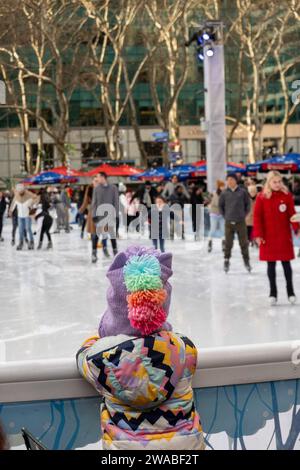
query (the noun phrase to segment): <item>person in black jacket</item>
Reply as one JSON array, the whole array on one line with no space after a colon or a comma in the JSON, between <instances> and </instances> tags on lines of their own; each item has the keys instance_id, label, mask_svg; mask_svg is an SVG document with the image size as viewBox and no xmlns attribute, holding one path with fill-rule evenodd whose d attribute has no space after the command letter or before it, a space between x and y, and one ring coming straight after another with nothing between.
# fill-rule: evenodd
<instances>
[{"instance_id":1,"label":"person in black jacket","mask_svg":"<svg viewBox=\"0 0 300 470\"><path fill-rule=\"evenodd\" d=\"M155 200L157 195L156 189L152 186L150 181L146 181L144 185L140 186L138 190L132 196L131 203L134 199L138 199L141 206L145 207L147 209L144 211L142 211L141 218L141 226L142 224L141 230L142 234L144 231L144 225L146 221L145 219L147 214L149 229L149 236L151 237L150 229L151 221L151 206L155 204ZM145 218L144 215L145 211L146 213Z\"/></svg>"},{"instance_id":2,"label":"person in black jacket","mask_svg":"<svg viewBox=\"0 0 300 470\"><path fill-rule=\"evenodd\" d=\"M192 190L190 198L191 209L192 225L195 241L197 240L199 236L200 224L199 210L199 206L204 204L203 191L202 187L195 186Z\"/></svg>"},{"instance_id":3,"label":"person in black jacket","mask_svg":"<svg viewBox=\"0 0 300 470\"><path fill-rule=\"evenodd\" d=\"M238 185L238 180L235 174L229 174L227 178L227 189L222 192L219 198L219 209L221 214L225 220L225 231L224 268L225 272L228 272L230 265L230 261L234 238L235 233L237 233L240 246L245 266L248 271L251 272L251 267L249 257L249 246L246 222L246 217L250 211L251 207L250 198L247 191Z\"/></svg>"},{"instance_id":4,"label":"person in black jacket","mask_svg":"<svg viewBox=\"0 0 300 470\"><path fill-rule=\"evenodd\" d=\"M178 184L175 188L174 192L169 198L169 203L170 207L175 206L175 215L173 211L171 214L170 221L171 225L170 236L171 240L174 240L175 224L175 219L179 220L182 227L181 235L183 240L185 239L184 220L184 205L190 201L186 195L182 185ZM177 210L176 208L177 205ZM179 208L180 205L180 210Z\"/></svg>"},{"instance_id":5,"label":"person in black jacket","mask_svg":"<svg viewBox=\"0 0 300 470\"><path fill-rule=\"evenodd\" d=\"M3 242L4 240L2 236L3 224L3 220L6 209L7 201L6 203L6 198L4 193L0 191L0 242Z\"/></svg>"},{"instance_id":6,"label":"person in black jacket","mask_svg":"<svg viewBox=\"0 0 300 470\"><path fill-rule=\"evenodd\" d=\"M158 195L155 202L155 206L152 206L151 213L151 224L150 228L151 236L155 249L159 248L158 247L158 241L159 243L160 250L163 254L165 251L165 239L169 238L169 217L170 213L169 208L164 197L160 195Z\"/></svg>"},{"instance_id":7,"label":"person in black jacket","mask_svg":"<svg viewBox=\"0 0 300 470\"><path fill-rule=\"evenodd\" d=\"M42 247L44 235L46 234L48 239L48 244L47 249L49 249L53 248L52 239L51 240L50 230L53 222L53 218L51 217L49 213L50 205L49 198L47 194L43 192L41 195L40 204L41 202L42 209L40 213L35 217L36 220L41 217L43 217L43 219L40 236L39 244L37 248L37 249L41 249Z\"/></svg>"}]
</instances>

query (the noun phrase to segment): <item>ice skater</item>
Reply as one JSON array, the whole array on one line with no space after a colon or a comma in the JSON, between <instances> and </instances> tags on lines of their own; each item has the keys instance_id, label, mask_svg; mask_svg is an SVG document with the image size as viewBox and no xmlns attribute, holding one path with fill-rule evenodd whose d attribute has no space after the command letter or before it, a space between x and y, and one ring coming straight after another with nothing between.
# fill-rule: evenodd
<instances>
[{"instance_id":1,"label":"ice skater","mask_svg":"<svg viewBox=\"0 0 300 470\"><path fill-rule=\"evenodd\" d=\"M210 228L208 244L208 252L211 252L213 248L213 236L214 238L218 229L221 233L222 241L222 246L223 252L225 248L224 231L225 223L223 215L220 213L219 204L219 199L222 192L225 188L225 183L221 180L217 180L216 185L216 190L213 194L212 198L208 206L209 211L210 223Z\"/></svg>"},{"instance_id":2,"label":"ice skater","mask_svg":"<svg viewBox=\"0 0 300 470\"><path fill-rule=\"evenodd\" d=\"M249 194L250 200L250 211L246 217L246 221L248 237L249 245L250 243L252 247L256 244L254 239L253 236L253 220L255 204L258 192L257 189L256 185L252 184L250 185L249 185L247 189Z\"/></svg>"},{"instance_id":3,"label":"ice skater","mask_svg":"<svg viewBox=\"0 0 300 470\"><path fill-rule=\"evenodd\" d=\"M22 250L25 236L25 230L29 238L28 249L33 251L34 247L34 239L32 231L32 223L30 215L30 210L33 206L39 202L39 198L33 193L25 189L24 184L17 184L14 199L11 206L9 215L12 216L16 206L18 209L18 216L19 238L19 243L17 247L17 251Z\"/></svg>"},{"instance_id":4,"label":"ice skater","mask_svg":"<svg viewBox=\"0 0 300 470\"><path fill-rule=\"evenodd\" d=\"M105 450L204 450L204 441L201 425L194 401L192 383L197 364L197 349L190 339L181 334L173 333L171 325L167 321L171 297L171 287L168 281L172 274L172 255L143 247L131 247L116 256L107 273L110 285L107 295L108 307L101 320L99 328L99 336L89 337L77 353L77 364L80 372L86 380L90 382L104 399L101 406L102 443Z\"/></svg>"},{"instance_id":5,"label":"ice skater","mask_svg":"<svg viewBox=\"0 0 300 470\"><path fill-rule=\"evenodd\" d=\"M94 188L91 206L93 222L99 227L99 232L102 237L103 252L105 257L110 257L107 247L107 243L108 235L110 238L114 256L118 253L116 236L116 232L118 224L119 214L119 193L116 186L108 183L107 174L101 171L98 175L99 184ZM101 207L110 206L114 211L114 215L113 220L110 220L109 223L104 226L101 222L105 219L105 215L99 215L99 211L101 211ZM103 210L105 214L107 211Z\"/></svg>"},{"instance_id":6,"label":"ice skater","mask_svg":"<svg viewBox=\"0 0 300 470\"><path fill-rule=\"evenodd\" d=\"M96 227L93 221L92 214L92 210L91 206L94 189L98 186L99 182L98 174L93 179L91 185L86 188L82 206L78 209L81 214L86 214L87 219L87 232L91 235L92 249L92 263L96 263L98 259L97 254L99 238L96 232Z\"/></svg>"},{"instance_id":7,"label":"ice skater","mask_svg":"<svg viewBox=\"0 0 300 470\"><path fill-rule=\"evenodd\" d=\"M155 204L151 210L151 223L150 227L151 239L156 250L159 242L159 248L162 253L166 252L165 251L165 239L169 238L169 229L170 213L168 205L166 199L160 195L156 197Z\"/></svg>"},{"instance_id":8,"label":"ice skater","mask_svg":"<svg viewBox=\"0 0 300 470\"><path fill-rule=\"evenodd\" d=\"M52 239L51 240L50 230L53 222L53 218L49 215L50 203L47 194L43 193L41 195L41 211L35 216L35 220L37 220L42 217L44 217L43 218L40 235L39 243L37 249L41 249L42 247L44 235L46 234L46 235L48 239L48 243L47 248L48 250L53 248Z\"/></svg>"},{"instance_id":9,"label":"ice skater","mask_svg":"<svg viewBox=\"0 0 300 470\"><path fill-rule=\"evenodd\" d=\"M4 238L2 236L3 224L4 216L6 211L7 203L5 193L0 191L0 242L4 242Z\"/></svg>"},{"instance_id":10,"label":"ice skater","mask_svg":"<svg viewBox=\"0 0 300 470\"><path fill-rule=\"evenodd\" d=\"M252 269L249 258L249 246L245 219L250 210L250 199L246 190L238 185L238 178L234 173L227 176L227 187L221 194L219 200L219 207L221 215L225 218L225 231L224 268L225 272L229 272L231 254L235 233L237 233L240 246L245 266L250 273Z\"/></svg>"},{"instance_id":11,"label":"ice skater","mask_svg":"<svg viewBox=\"0 0 300 470\"><path fill-rule=\"evenodd\" d=\"M276 280L276 262L281 261L285 276L288 299L291 304L296 303L296 298L293 284L292 269L290 261L295 258L291 229L291 224L294 231L299 237L300 233L300 224L297 222L293 222L296 212L292 195L284 185L281 174L275 171L270 171L268 175L263 191L257 197L254 212L254 236L259 246L260 261L267 261L267 271L270 287L270 294L269 299L272 306L277 304L278 294Z\"/></svg>"}]
</instances>

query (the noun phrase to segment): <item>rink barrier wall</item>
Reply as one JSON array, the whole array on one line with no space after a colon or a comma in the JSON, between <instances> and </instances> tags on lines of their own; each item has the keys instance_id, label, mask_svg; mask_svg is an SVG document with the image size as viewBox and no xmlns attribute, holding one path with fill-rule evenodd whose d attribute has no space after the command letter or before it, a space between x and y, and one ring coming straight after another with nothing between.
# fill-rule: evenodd
<instances>
[{"instance_id":1,"label":"rink barrier wall","mask_svg":"<svg viewBox=\"0 0 300 470\"><path fill-rule=\"evenodd\" d=\"M198 365L193 384L196 407L200 415L207 449L300 449L300 389L299 342L276 343L200 350ZM22 427L26 427L50 449L100 448L100 428L99 409L101 398L92 387L79 376L74 359L60 359L0 364L0 419L8 436L12 447L18 449L25 448L20 431Z\"/></svg>"},{"instance_id":2,"label":"rink barrier wall","mask_svg":"<svg viewBox=\"0 0 300 470\"><path fill-rule=\"evenodd\" d=\"M300 378L300 342L282 342L204 349L198 351L198 363L193 382L193 388L205 388L209 387L296 379ZM23 401L92 397L96 395L95 391L79 374L76 365L75 359L64 359L42 360L0 363L0 403L6 403Z\"/></svg>"}]
</instances>

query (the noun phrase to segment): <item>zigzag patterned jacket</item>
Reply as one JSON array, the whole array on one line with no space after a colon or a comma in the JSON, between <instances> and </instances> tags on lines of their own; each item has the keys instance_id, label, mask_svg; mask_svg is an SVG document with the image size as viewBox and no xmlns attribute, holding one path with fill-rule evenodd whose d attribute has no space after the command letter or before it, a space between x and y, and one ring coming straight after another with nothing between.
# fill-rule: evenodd
<instances>
[{"instance_id":1,"label":"zigzag patterned jacket","mask_svg":"<svg viewBox=\"0 0 300 470\"><path fill-rule=\"evenodd\" d=\"M129 450L133 449L156 450L164 449L183 450L200 450L204 448L201 424L193 400L192 379L197 363L197 351L193 343L186 337L167 331L162 331L148 336L137 338L124 335L102 338L94 337L87 340L77 354L77 362L78 368L83 377L91 383L103 397L101 408L101 420L103 448L111 450Z\"/></svg>"}]
</instances>

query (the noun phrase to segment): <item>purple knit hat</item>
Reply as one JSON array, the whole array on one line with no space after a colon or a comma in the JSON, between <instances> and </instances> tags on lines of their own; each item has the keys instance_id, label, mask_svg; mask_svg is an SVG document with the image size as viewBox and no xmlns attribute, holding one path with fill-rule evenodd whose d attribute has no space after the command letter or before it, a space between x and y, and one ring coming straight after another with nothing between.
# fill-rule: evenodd
<instances>
[{"instance_id":1,"label":"purple knit hat","mask_svg":"<svg viewBox=\"0 0 300 470\"><path fill-rule=\"evenodd\" d=\"M152 255L159 261L162 283L167 295L166 299L162 307L168 316L170 304L172 288L168 281L172 274L172 253L163 253L153 248L148 248L140 246L131 246L124 251L119 253L115 258L110 267L106 275L111 284L107 292L107 300L108 306L100 322L99 329L99 337L112 336L120 334L125 334L131 336L142 336L141 332L132 326L128 317L128 306L127 297L129 293L125 285L124 278L124 267L129 260L135 256ZM171 331L172 327L169 323L165 322L160 329Z\"/></svg>"}]
</instances>

